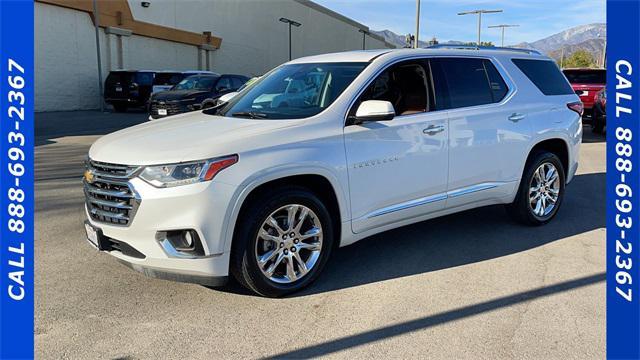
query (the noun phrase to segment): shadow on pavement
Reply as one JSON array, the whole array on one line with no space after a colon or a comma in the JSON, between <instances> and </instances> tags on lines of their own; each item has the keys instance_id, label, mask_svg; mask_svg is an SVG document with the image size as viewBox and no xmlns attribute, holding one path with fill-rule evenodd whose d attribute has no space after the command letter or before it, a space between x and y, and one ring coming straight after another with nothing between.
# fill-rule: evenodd
<instances>
[{"instance_id":1,"label":"shadow on pavement","mask_svg":"<svg viewBox=\"0 0 640 360\"><path fill-rule=\"evenodd\" d=\"M46 112L35 114L35 145L38 146L50 144L56 142L52 139L69 136L92 135L103 135L128 127L148 121L148 114L143 110L130 110L125 113L115 113L95 111Z\"/></svg>"},{"instance_id":2,"label":"shadow on pavement","mask_svg":"<svg viewBox=\"0 0 640 360\"><path fill-rule=\"evenodd\" d=\"M397 324L361 333L284 353L278 354L267 359L279 359L284 358L299 359L317 357L389 338L421 330L449 322L507 307L539 298L605 281L606 273L600 273L584 277L507 296L468 306Z\"/></svg>"}]
</instances>

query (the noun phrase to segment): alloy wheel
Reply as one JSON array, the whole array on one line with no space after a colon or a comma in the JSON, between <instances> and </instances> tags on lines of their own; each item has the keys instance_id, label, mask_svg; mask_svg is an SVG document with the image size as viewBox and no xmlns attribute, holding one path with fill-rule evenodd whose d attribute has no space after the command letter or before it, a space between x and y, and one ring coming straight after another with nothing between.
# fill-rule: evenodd
<instances>
[{"instance_id":1,"label":"alloy wheel","mask_svg":"<svg viewBox=\"0 0 640 360\"><path fill-rule=\"evenodd\" d=\"M279 208L266 217L259 229L256 240L255 257L262 274L275 283L284 284L289 284L299 280L307 275L315 266L319 260L322 249L323 234L322 227L317 215L308 207L298 204L290 204Z\"/></svg>"},{"instance_id":2,"label":"alloy wheel","mask_svg":"<svg viewBox=\"0 0 640 360\"><path fill-rule=\"evenodd\" d=\"M536 169L532 177L529 188L529 205L533 213L534 214L539 217L545 217L552 213L556 206L560 195L560 179L558 171L554 164L549 162L545 162Z\"/></svg>"}]
</instances>

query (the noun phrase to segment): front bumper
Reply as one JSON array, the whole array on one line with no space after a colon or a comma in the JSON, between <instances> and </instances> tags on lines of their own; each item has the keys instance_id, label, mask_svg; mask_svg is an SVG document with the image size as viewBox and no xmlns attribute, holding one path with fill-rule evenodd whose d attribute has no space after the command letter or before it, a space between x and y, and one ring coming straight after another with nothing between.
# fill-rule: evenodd
<instances>
[{"instance_id":1,"label":"front bumper","mask_svg":"<svg viewBox=\"0 0 640 360\"><path fill-rule=\"evenodd\" d=\"M224 231L224 219L235 188L227 184L213 181L169 188L156 188L137 178L128 181L140 198L140 202L135 215L126 226L106 223L93 219L85 208L88 221L93 227L98 228L105 237L120 244L114 247L109 246L103 247L103 251L108 253L135 270L153 277L177 281L197 283L209 286L216 286L224 283L228 275L229 265L229 251L225 250ZM204 256L188 258L178 257L166 251L155 237L158 232L173 230L194 230L200 238L204 252ZM126 250L127 246L133 248L135 252Z\"/></svg>"}]
</instances>

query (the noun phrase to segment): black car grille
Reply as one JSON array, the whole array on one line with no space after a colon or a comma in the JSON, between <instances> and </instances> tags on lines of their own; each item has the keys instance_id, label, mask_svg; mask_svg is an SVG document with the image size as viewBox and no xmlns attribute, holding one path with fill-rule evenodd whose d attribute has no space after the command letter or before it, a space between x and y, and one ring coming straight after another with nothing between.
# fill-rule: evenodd
<instances>
[{"instance_id":1,"label":"black car grille","mask_svg":"<svg viewBox=\"0 0 640 360\"><path fill-rule=\"evenodd\" d=\"M86 167L86 172L83 180L86 206L90 217L96 221L110 224L127 226L131 222L140 203L139 199L128 181L131 178L137 173L139 167L111 164L89 160Z\"/></svg>"},{"instance_id":2,"label":"black car grille","mask_svg":"<svg viewBox=\"0 0 640 360\"><path fill-rule=\"evenodd\" d=\"M159 118L179 114L188 111L186 107L187 106L183 106L176 102L166 102L152 101L150 105L150 115L154 118ZM167 115L160 115L158 110L163 109L167 111Z\"/></svg>"}]
</instances>

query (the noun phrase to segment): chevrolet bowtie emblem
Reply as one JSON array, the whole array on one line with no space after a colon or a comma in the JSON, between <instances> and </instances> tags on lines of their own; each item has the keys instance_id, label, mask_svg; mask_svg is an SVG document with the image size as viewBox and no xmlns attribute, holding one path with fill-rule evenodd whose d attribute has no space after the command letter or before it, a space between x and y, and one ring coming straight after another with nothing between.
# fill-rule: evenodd
<instances>
[{"instance_id":1,"label":"chevrolet bowtie emblem","mask_svg":"<svg viewBox=\"0 0 640 360\"><path fill-rule=\"evenodd\" d=\"M83 178L88 183L93 183L95 177L94 173L90 170L85 170Z\"/></svg>"}]
</instances>

